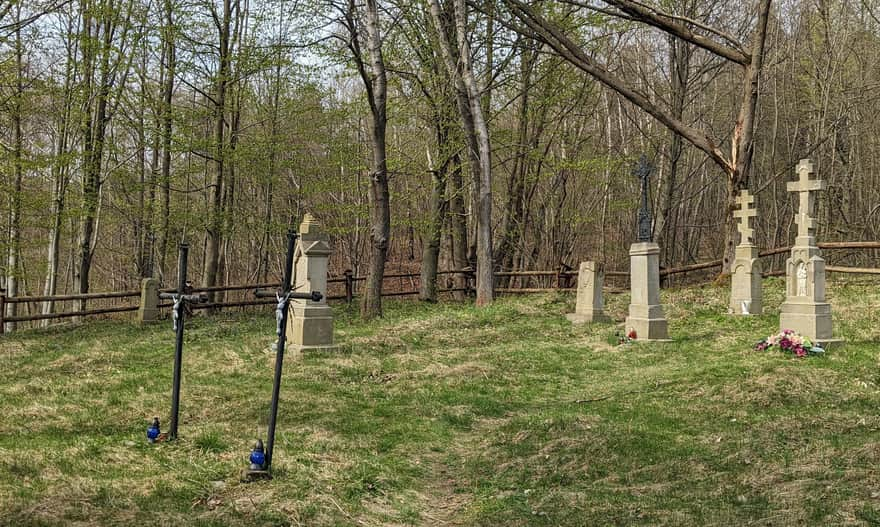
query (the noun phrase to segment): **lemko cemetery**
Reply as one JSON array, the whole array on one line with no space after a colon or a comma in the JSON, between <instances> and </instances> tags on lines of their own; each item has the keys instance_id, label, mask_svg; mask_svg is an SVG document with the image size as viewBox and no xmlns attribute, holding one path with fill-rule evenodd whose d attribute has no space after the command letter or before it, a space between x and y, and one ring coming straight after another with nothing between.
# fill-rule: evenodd
<instances>
[{"instance_id":1,"label":"lemko cemetery","mask_svg":"<svg viewBox=\"0 0 880 527\"><path fill-rule=\"evenodd\" d=\"M821 526L880 525L880 35L878 0L348 0L4 0L0 10L0 526L606 526Z\"/></svg>"}]
</instances>

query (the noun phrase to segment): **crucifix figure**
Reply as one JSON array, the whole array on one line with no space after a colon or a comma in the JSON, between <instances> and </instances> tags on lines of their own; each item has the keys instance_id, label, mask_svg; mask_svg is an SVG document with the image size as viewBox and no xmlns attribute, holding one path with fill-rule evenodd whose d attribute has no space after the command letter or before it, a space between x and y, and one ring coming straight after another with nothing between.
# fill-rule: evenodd
<instances>
[{"instance_id":1,"label":"crucifix figure","mask_svg":"<svg viewBox=\"0 0 880 527\"><path fill-rule=\"evenodd\" d=\"M798 226L798 238L807 241L806 238L813 238L815 234L816 222L814 215L815 196L814 192L824 190L827 185L825 181L810 178L814 171L813 163L807 159L802 159L797 166L798 180L796 181L787 183L787 190L790 192L795 192L799 193L799 207L796 222Z\"/></svg>"},{"instance_id":2,"label":"crucifix figure","mask_svg":"<svg viewBox=\"0 0 880 527\"><path fill-rule=\"evenodd\" d=\"M752 245L754 242L754 229L750 227L750 218L757 216L757 210L749 206L755 203L755 197L750 194L747 189L743 189L735 201L740 206L740 210L734 211L733 215L740 220L738 227L739 232L741 236L740 245Z\"/></svg>"},{"instance_id":3,"label":"crucifix figure","mask_svg":"<svg viewBox=\"0 0 880 527\"><path fill-rule=\"evenodd\" d=\"M641 181L641 205L638 214L638 242L648 242L652 241L652 216L648 204L648 186L650 175L652 168L648 162L644 153L640 158L637 166L634 171L634 175Z\"/></svg>"}]
</instances>

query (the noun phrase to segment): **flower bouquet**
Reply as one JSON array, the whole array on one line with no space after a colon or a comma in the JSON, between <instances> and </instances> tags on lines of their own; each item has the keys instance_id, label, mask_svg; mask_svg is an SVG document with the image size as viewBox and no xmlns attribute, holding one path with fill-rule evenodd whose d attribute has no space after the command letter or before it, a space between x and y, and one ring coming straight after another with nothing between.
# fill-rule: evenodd
<instances>
[{"instance_id":1,"label":"flower bouquet","mask_svg":"<svg viewBox=\"0 0 880 527\"><path fill-rule=\"evenodd\" d=\"M616 334L618 341L617 343L620 345L629 343L637 339L637 334L634 329L630 329L626 334L621 334L623 333L617 332Z\"/></svg>"},{"instance_id":2,"label":"flower bouquet","mask_svg":"<svg viewBox=\"0 0 880 527\"><path fill-rule=\"evenodd\" d=\"M808 338L797 334L794 330L786 329L779 333L768 337L762 340L755 345L756 351L764 351L776 347L785 352L791 353L799 357L804 357L809 354L817 354L824 353L825 350Z\"/></svg>"}]
</instances>

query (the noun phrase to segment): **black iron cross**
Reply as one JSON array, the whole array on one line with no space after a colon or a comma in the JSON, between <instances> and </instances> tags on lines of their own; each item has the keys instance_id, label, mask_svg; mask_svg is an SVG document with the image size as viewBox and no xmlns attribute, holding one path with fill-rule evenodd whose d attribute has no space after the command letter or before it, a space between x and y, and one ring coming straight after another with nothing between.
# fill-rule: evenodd
<instances>
[{"instance_id":1,"label":"black iron cross","mask_svg":"<svg viewBox=\"0 0 880 527\"><path fill-rule=\"evenodd\" d=\"M648 184L652 168L644 154L640 158L638 164L634 171L634 175L641 180L641 205L638 214L638 242L648 242L652 241L652 215L648 203Z\"/></svg>"}]
</instances>

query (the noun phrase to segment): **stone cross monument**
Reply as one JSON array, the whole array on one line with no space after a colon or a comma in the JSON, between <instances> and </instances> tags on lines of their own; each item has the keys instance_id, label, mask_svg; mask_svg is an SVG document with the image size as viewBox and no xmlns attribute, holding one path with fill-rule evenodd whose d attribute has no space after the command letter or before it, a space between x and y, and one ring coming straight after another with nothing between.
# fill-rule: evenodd
<instances>
[{"instance_id":1,"label":"stone cross monument","mask_svg":"<svg viewBox=\"0 0 880 527\"><path fill-rule=\"evenodd\" d=\"M787 184L788 191L799 193L799 206L796 221L798 228L798 234L786 265L786 301L781 305L780 320L780 329L791 329L819 343L826 343L836 340L832 338L832 322L831 305L825 301L825 264L815 240L816 221L814 217L815 192L826 189L825 181L809 178L813 173L813 164L807 159L802 159L797 167L798 180Z\"/></svg>"},{"instance_id":2,"label":"stone cross monument","mask_svg":"<svg viewBox=\"0 0 880 527\"><path fill-rule=\"evenodd\" d=\"M318 350L336 349L333 343L333 310L326 304L328 261L331 251L328 234L322 229L320 224L311 214L306 213L299 228L300 235L294 255L295 282L293 286L295 291L320 291L324 297L319 301L296 299L291 300L287 333L288 345L292 351L299 352Z\"/></svg>"},{"instance_id":3,"label":"stone cross monument","mask_svg":"<svg viewBox=\"0 0 880 527\"><path fill-rule=\"evenodd\" d=\"M593 322L607 322L611 320L603 313L604 303L602 290L604 279L603 265L592 261L580 263L578 278L577 300L575 313L566 314L566 317L575 324Z\"/></svg>"},{"instance_id":4,"label":"stone cross monument","mask_svg":"<svg viewBox=\"0 0 880 527\"><path fill-rule=\"evenodd\" d=\"M741 237L740 243L735 250L735 259L733 263L731 291L729 313L736 315L757 315L762 313L762 272L760 262L758 258L758 249L754 244L754 229L749 226L749 219L758 215L756 209L749 206L755 203L755 198L746 190L741 190L740 195L735 199L740 208L732 214L740 220L738 228Z\"/></svg>"},{"instance_id":5,"label":"stone cross monument","mask_svg":"<svg viewBox=\"0 0 880 527\"><path fill-rule=\"evenodd\" d=\"M659 246L651 240L651 216L648 207L647 191L651 168L643 155L634 173L641 183L641 204L638 216L638 242L631 245L630 253L631 261L630 273L631 289L631 302L629 306L629 314L625 322L625 331L635 330L637 340L668 340L666 319L659 298L660 281L659 272Z\"/></svg>"}]
</instances>

